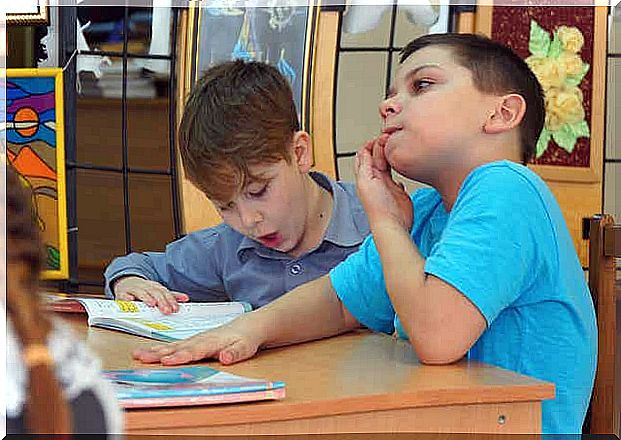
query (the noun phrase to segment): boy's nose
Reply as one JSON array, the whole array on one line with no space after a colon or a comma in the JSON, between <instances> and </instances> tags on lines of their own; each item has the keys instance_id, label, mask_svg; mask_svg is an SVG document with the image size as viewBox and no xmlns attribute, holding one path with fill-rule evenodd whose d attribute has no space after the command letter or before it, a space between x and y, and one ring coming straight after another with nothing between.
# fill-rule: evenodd
<instances>
[{"instance_id":1,"label":"boy's nose","mask_svg":"<svg viewBox=\"0 0 621 440\"><path fill-rule=\"evenodd\" d=\"M248 230L252 230L263 218L261 214L257 209L254 209L251 207L239 205L238 207L240 220L244 228Z\"/></svg>"},{"instance_id":2,"label":"boy's nose","mask_svg":"<svg viewBox=\"0 0 621 440\"><path fill-rule=\"evenodd\" d=\"M398 102L394 96L387 98L379 104L379 111L382 118L385 119L389 116L399 113L401 110L401 106Z\"/></svg>"}]
</instances>

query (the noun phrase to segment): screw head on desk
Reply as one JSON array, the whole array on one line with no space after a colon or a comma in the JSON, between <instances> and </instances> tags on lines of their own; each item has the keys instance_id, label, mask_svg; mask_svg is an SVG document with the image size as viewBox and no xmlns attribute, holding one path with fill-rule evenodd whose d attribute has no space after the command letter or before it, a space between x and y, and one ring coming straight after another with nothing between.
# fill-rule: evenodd
<instances>
[{"instance_id":1,"label":"screw head on desk","mask_svg":"<svg viewBox=\"0 0 621 440\"><path fill-rule=\"evenodd\" d=\"M498 424L500 425L504 425L506 422L506 416L504 415L500 415L498 418Z\"/></svg>"}]
</instances>

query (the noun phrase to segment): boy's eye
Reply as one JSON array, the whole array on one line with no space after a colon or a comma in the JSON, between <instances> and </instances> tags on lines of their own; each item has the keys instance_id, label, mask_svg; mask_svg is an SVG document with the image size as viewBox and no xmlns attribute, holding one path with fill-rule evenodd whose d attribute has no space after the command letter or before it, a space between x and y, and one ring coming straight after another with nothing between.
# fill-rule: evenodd
<instances>
[{"instance_id":1,"label":"boy's eye","mask_svg":"<svg viewBox=\"0 0 621 440\"><path fill-rule=\"evenodd\" d=\"M269 185L266 184L266 185L257 190L256 189L250 190L248 192L249 196L256 198L259 197L264 196L267 191Z\"/></svg>"},{"instance_id":2,"label":"boy's eye","mask_svg":"<svg viewBox=\"0 0 621 440\"><path fill-rule=\"evenodd\" d=\"M433 82L425 79L420 79L422 80L417 80L413 81L412 86L412 91L415 93L419 93L433 84Z\"/></svg>"}]
</instances>

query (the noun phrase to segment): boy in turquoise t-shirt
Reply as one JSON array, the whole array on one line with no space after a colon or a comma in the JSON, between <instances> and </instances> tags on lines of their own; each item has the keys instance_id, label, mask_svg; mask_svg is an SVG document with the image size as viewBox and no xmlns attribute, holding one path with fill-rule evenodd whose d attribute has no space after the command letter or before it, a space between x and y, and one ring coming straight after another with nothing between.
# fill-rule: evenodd
<instances>
[{"instance_id":1,"label":"boy in turquoise t-shirt","mask_svg":"<svg viewBox=\"0 0 621 440\"><path fill-rule=\"evenodd\" d=\"M467 357L555 383L557 397L542 404L543 433L580 433L592 390L597 356L597 335L595 314L582 269L558 204L543 181L520 163L531 158L544 121L544 102L540 85L523 60L506 47L481 36L458 34L433 34L416 39L404 48L393 88L379 110L384 123L382 135L368 143L359 151L356 161L357 189L368 216L372 233L359 250L325 276L295 290L266 307L240 318L229 325L183 342L137 350L133 355L141 361L177 364L212 356L227 364L251 357L259 348L303 341L340 333L361 326L408 338L421 362L441 365ZM391 178L391 170L433 186L408 196Z\"/></svg>"}]
</instances>

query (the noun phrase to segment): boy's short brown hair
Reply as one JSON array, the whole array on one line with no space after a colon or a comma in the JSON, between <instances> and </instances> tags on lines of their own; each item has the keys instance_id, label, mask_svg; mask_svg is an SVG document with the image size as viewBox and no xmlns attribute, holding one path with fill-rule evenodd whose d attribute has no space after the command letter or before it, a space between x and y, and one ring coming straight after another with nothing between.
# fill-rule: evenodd
<instances>
[{"instance_id":1,"label":"boy's short brown hair","mask_svg":"<svg viewBox=\"0 0 621 440\"><path fill-rule=\"evenodd\" d=\"M471 71L475 87L481 92L495 94L515 93L521 95L526 102L526 111L520 126L520 135L522 146L522 160L526 164L534 155L537 142L544 124L545 112L544 95L540 84L536 77L525 62L507 46L480 35L450 33L446 34L431 34L420 37L412 41L400 52L400 63L404 62L411 54L427 46L446 46L450 48L456 57L459 64Z\"/></svg>"},{"instance_id":2,"label":"boy's short brown hair","mask_svg":"<svg viewBox=\"0 0 621 440\"><path fill-rule=\"evenodd\" d=\"M273 163L283 160L290 161L289 148L295 132L299 130L299 123L291 89L287 81L277 69L265 63L237 60L216 65L208 69L192 90L185 107L179 129L179 146L185 172L188 178L212 200L226 202L245 186L248 180L257 177L250 174L249 166L267 163Z\"/></svg>"}]
</instances>

